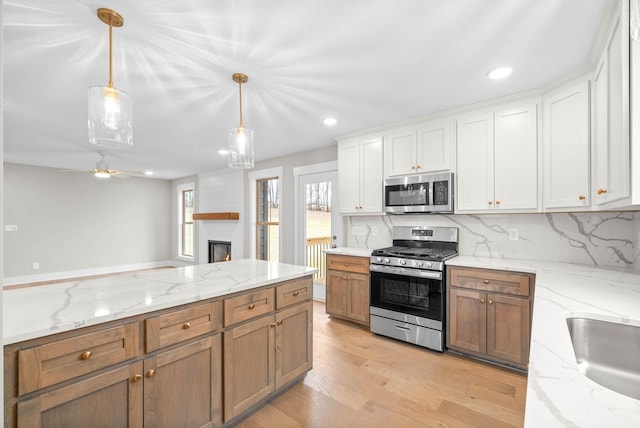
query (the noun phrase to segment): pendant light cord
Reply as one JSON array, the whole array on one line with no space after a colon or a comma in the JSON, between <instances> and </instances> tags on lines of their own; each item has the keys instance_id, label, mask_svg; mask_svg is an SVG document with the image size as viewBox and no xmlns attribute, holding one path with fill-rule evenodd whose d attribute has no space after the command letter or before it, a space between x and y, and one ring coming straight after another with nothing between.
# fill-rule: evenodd
<instances>
[{"instance_id":1,"label":"pendant light cord","mask_svg":"<svg viewBox=\"0 0 640 428\"><path fill-rule=\"evenodd\" d=\"M240 119L239 128L243 128L242 106L242 84L243 83L239 82L239 103Z\"/></svg>"},{"instance_id":2,"label":"pendant light cord","mask_svg":"<svg viewBox=\"0 0 640 428\"><path fill-rule=\"evenodd\" d=\"M112 17L109 21L109 76L108 87L112 88L113 87L112 74L112 27L113 29L112 21Z\"/></svg>"}]
</instances>

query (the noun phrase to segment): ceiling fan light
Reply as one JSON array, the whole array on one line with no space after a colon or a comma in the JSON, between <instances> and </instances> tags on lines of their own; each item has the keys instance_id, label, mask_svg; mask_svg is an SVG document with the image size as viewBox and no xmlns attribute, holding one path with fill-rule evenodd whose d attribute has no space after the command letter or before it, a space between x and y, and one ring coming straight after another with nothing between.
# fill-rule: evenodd
<instances>
[{"instance_id":1,"label":"ceiling fan light","mask_svg":"<svg viewBox=\"0 0 640 428\"><path fill-rule=\"evenodd\" d=\"M95 173L94 171L94 176L98 178L104 179L105 178L110 178L111 174L107 171L96 171Z\"/></svg>"},{"instance_id":2,"label":"ceiling fan light","mask_svg":"<svg viewBox=\"0 0 640 428\"><path fill-rule=\"evenodd\" d=\"M243 127L233 127L228 134L228 166L234 168L239 168L246 169L254 167L254 156L253 131Z\"/></svg>"}]
</instances>

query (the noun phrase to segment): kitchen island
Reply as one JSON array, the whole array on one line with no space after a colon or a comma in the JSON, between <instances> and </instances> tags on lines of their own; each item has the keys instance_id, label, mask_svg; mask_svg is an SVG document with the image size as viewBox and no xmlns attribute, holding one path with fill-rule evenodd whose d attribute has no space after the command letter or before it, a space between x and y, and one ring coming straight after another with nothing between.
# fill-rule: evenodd
<instances>
[{"instance_id":1,"label":"kitchen island","mask_svg":"<svg viewBox=\"0 0 640 428\"><path fill-rule=\"evenodd\" d=\"M566 320L567 317L581 316L631 325L640 326L640 273L632 270L594 267L541 261L532 261L462 256L447 261L447 266L457 266L531 273L536 275L536 279L530 349L524 426L528 428L541 427L640 427L640 401L618 393L604 387L584 376L578 369Z\"/></svg>"},{"instance_id":2,"label":"kitchen island","mask_svg":"<svg viewBox=\"0 0 640 428\"><path fill-rule=\"evenodd\" d=\"M311 277L316 269L256 260L236 260L228 262L148 271L4 291L5 427L67 424L89 426L98 418L108 418L114 426L216 426L231 423L262 404L265 400L301 379L312 366L312 330Z\"/></svg>"}]
</instances>

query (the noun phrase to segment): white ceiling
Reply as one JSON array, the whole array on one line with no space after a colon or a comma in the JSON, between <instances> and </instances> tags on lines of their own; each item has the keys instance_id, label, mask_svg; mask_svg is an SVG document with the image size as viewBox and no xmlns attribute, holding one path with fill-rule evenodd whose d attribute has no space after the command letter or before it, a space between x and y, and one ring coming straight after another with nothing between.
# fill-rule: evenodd
<instances>
[{"instance_id":1,"label":"white ceiling","mask_svg":"<svg viewBox=\"0 0 640 428\"><path fill-rule=\"evenodd\" d=\"M124 27L114 29L114 86L133 95L134 147L126 151L109 152L107 159L112 169L153 170L158 178L176 178L226 167L226 159L216 152L226 146L227 131L238 124L238 87L230 77L235 71L249 75L249 82L243 86L244 126L255 130L256 161L335 144L334 136L543 86L587 63L605 13L615 0L159 0L3 0L4 156L6 162L74 169L92 169L98 159L96 148L87 142L87 87L108 83L108 27L95 16L99 7L110 7L124 16ZM514 68L514 75L503 81L491 81L484 76L489 69L506 64ZM326 116L335 116L339 123L331 129L321 123Z\"/></svg>"}]
</instances>

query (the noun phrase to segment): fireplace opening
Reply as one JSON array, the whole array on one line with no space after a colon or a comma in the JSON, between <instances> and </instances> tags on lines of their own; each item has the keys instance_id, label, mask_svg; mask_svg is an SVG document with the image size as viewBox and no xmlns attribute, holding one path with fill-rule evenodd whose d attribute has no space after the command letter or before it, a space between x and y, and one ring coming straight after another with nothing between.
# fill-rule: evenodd
<instances>
[{"instance_id":1,"label":"fireplace opening","mask_svg":"<svg viewBox=\"0 0 640 428\"><path fill-rule=\"evenodd\" d=\"M222 262L231 260L231 242L227 241L221 241L209 240L208 243L209 250L208 251L208 263Z\"/></svg>"}]
</instances>

